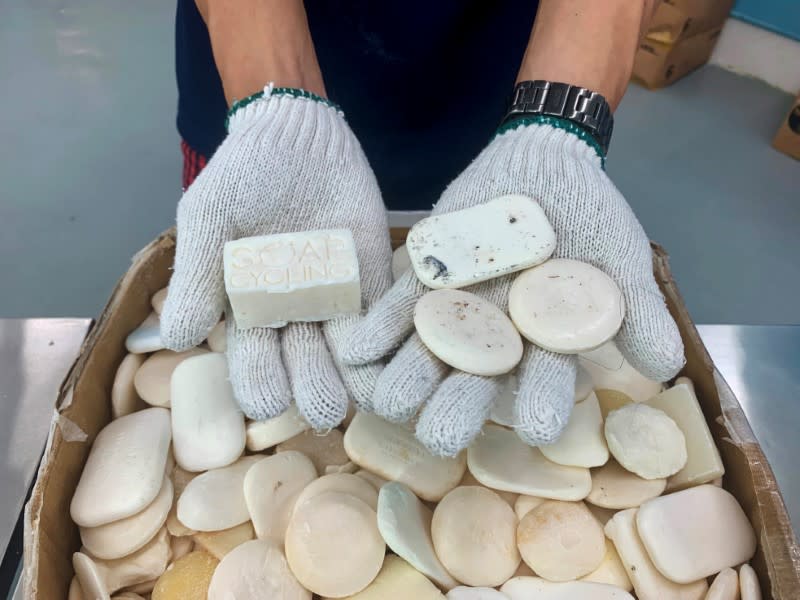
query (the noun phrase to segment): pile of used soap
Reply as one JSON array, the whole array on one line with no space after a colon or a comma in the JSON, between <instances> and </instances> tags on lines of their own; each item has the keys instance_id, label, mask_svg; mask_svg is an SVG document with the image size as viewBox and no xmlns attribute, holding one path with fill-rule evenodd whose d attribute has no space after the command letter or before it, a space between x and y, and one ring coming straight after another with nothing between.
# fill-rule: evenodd
<instances>
[{"instance_id":1,"label":"pile of used soap","mask_svg":"<svg viewBox=\"0 0 800 600\"><path fill-rule=\"evenodd\" d=\"M111 397L112 421L97 435L72 501L70 514L79 527L83 547L73 555L74 573L69 599L292 600L351 598L362 600L631 600L695 599L752 600L760 597L754 571L746 564L756 550L756 537L738 502L721 487L722 462L689 380L680 378L669 390L637 373L610 343L581 357L575 409L564 435L552 446L529 448L508 428L515 384L512 376L484 431L470 448L455 458L434 457L416 440L412 426L395 425L368 413L351 414L342 428L315 434L293 408L275 419L247 423L236 405L228 378L223 331L216 328L202 347L178 354L161 348L157 330L163 290L153 297L154 313L127 339L128 353L117 371Z\"/></svg>"}]
</instances>

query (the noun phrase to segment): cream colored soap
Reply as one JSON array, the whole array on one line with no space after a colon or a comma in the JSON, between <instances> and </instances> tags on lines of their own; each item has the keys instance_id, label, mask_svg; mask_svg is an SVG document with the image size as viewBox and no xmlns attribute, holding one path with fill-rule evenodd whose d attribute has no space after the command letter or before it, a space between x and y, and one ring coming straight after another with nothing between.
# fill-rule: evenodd
<instances>
[{"instance_id":1,"label":"cream colored soap","mask_svg":"<svg viewBox=\"0 0 800 600\"><path fill-rule=\"evenodd\" d=\"M104 560L92 557L85 551L78 552L73 555L73 565L85 598L107 598L113 593L121 589L152 580L160 576L166 569L171 556L171 549L168 532L163 528L150 542L132 554L120 559L112 560Z\"/></svg>"},{"instance_id":2,"label":"cream colored soap","mask_svg":"<svg viewBox=\"0 0 800 600\"><path fill-rule=\"evenodd\" d=\"M457 580L468 585L490 587L500 585L511 577L517 569L520 559L515 539L518 520L513 510L495 492L479 486L456 487L439 502L434 512L431 525L431 533L436 554L448 572Z\"/></svg>"},{"instance_id":3,"label":"cream colored soap","mask_svg":"<svg viewBox=\"0 0 800 600\"><path fill-rule=\"evenodd\" d=\"M591 489L591 479L589 469L559 465L546 459L539 449L526 445L514 432L499 426L489 424L484 427L484 431L468 449L467 456L470 471L478 481L490 488L545 498L565 500L580 500L586 497Z\"/></svg>"},{"instance_id":4,"label":"cream colored soap","mask_svg":"<svg viewBox=\"0 0 800 600\"><path fill-rule=\"evenodd\" d=\"M126 354L116 372L111 391L111 402L112 420L149 407L141 398L136 391L134 384L135 375L141 365L145 362L146 356L141 354Z\"/></svg>"},{"instance_id":5,"label":"cream colored soap","mask_svg":"<svg viewBox=\"0 0 800 600\"><path fill-rule=\"evenodd\" d=\"M446 596L446 600L509 600L509 597L501 592L492 588L482 587L476 587L460 586L449 591Z\"/></svg>"},{"instance_id":6,"label":"cream colored soap","mask_svg":"<svg viewBox=\"0 0 800 600\"><path fill-rule=\"evenodd\" d=\"M594 393L590 393L589 397L575 405L567 425L560 437L555 443L538 447L547 459L562 465L581 467L597 467L605 464L610 458L603 431L603 420L597 398Z\"/></svg>"},{"instance_id":7,"label":"cream colored soap","mask_svg":"<svg viewBox=\"0 0 800 600\"><path fill-rule=\"evenodd\" d=\"M548 259L555 249L556 236L540 205L533 198L517 195L505 195L472 207L453 212L431 216L416 223L407 236L406 245L412 266L422 284L435 289L463 287L518 271L538 264Z\"/></svg>"},{"instance_id":8,"label":"cream colored soap","mask_svg":"<svg viewBox=\"0 0 800 600\"><path fill-rule=\"evenodd\" d=\"M526 514L547 500L543 498L523 494L518 496L514 506L515 513L520 521Z\"/></svg>"},{"instance_id":9,"label":"cream colored soap","mask_svg":"<svg viewBox=\"0 0 800 600\"><path fill-rule=\"evenodd\" d=\"M417 571L413 567L397 556L387 555L378 576L362 591L347 597L348 600L445 600L445 596L423 575ZM323 600L332 600L330 597Z\"/></svg>"},{"instance_id":10,"label":"cream colored soap","mask_svg":"<svg viewBox=\"0 0 800 600\"><path fill-rule=\"evenodd\" d=\"M210 350L213 352L225 353L227 349L227 339L226 324L224 320L218 322L209 333L206 341Z\"/></svg>"},{"instance_id":11,"label":"cream colored soap","mask_svg":"<svg viewBox=\"0 0 800 600\"><path fill-rule=\"evenodd\" d=\"M573 354L597 348L614 337L621 326L625 311L622 294L615 282L600 270L586 263L568 259L552 259L543 264L523 272L513 283L509 293L509 312L514 323L524 337L538 346L554 352Z\"/></svg>"},{"instance_id":12,"label":"cream colored soap","mask_svg":"<svg viewBox=\"0 0 800 600\"><path fill-rule=\"evenodd\" d=\"M131 516L141 511L155 499L162 485L171 437L169 411L162 408L150 408L116 419L103 428L94 441L72 500L70 510L73 521L81 527L96 527Z\"/></svg>"},{"instance_id":13,"label":"cream colored soap","mask_svg":"<svg viewBox=\"0 0 800 600\"><path fill-rule=\"evenodd\" d=\"M361 310L361 296L358 259L354 240L349 230L339 229L287 233L245 238L227 242L224 247L223 256L225 287L238 327L244 329L255 327L280 327L291 321L321 321L348 314L358 314Z\"/></svg>"},{"instance_id":14,"label":"cream colored soap","mask_svg":"<svg viewBox=\"0 0 800 600\"><path fill-rule=\"evenodd\" d=\"M316 479L317 473L311 461L302 453L294 451L288 451L261 459L249 469L244 479L244 496L257 538L270 540L280 546L283 542L288 522L298 496L307 485Z\"/></svg>"},{"instance_id":15,"label":"cream colored soap","mask_svg":"<svg viewBox=\"0 0 800 600\"><path fill-rule=\"evenodd\" d=\"M378 499L377 512L378 528L388 547L411 565L415 569L432 580L440 587L446 590L457 586L458 582L449 574L436 555L431 535L431 524L433 512L419 500L406 485L396 482L390 482L382 487Z\"/></svg>"},{"instance_id":16,"label":"cream colored soap","mask_svg":"<svg viewBox=\"0 0 800 600\"><path fill-rule=\"evenodd\" d=\"M685 585L671 581L662 575L652 563L638 535L636 525L636 516L638 509L628 509L616 513L605 526L605 534L613 543L632 583L637 597L641 600L668 598L672 600L703 600L709 588L705 578Z\"/></svg>"},{"instance_id":17,"label":"cream colored soap","mask_svg":"<svg viewBox=\"0 0 800 600\"><path fill-rule=\"evenodd\" d=\"M519 523L517 530L517 544L523 560L540 576L551 581L571 581L587 575L599 567L606 553L604 532L600 524L582 502L568 502L548 500L529 512Z\"/></svg>"},{"instance_id":18,"label":"cream colored soap","mask_svg":"<svg viewBox=\"0 0 800 600\"><path fill-rule=\"evenodd\" d=\"M138 395L148 404L153 406L170 407L171 402L170 383L172 375L176 367L189 357L209 353L205 348L193 348L184 352L174 352L170 350L161 350L148 357L135 374L134 384Z\"/></svg>"},{"instance_id":19,"label":"cream colored soap","mask_svg":"<svg viewBox=\"0 0 800 600\"><path fill-rule=\"evenodd\" d=\"M392 256L392 263L391 267L392 271L393 281L397 281L411 266L410 259L406 245L404 244L395 249Z\"/></svg>"},{"instance_id":20,"label":"cream colored soap","mask_svg":"<svg viewBox=\"0 0 800 600\"><path fill-rule=\"evenodd\" d=\"M633 590L633 586L614 546L607 538L605 541L606 551L603 559L600 565L595 570L581 578L582 581L587 581L614 585L629 592Z\"/></svg>"},{"instance_id":21,"label":"cream colored soap","mask_svg":"<svg viewBox=\"0 0 800 600\"><path fill-rule=\"evenodd\" d=\"M342 466L351 461L345 451L342 432L337 429L333 429L323 434L310 430L305 431L276 446L276 453L288 451L299 451L309 458L314 465L318 473L323 474L328 466Z\"/></svg>"},{"instance_id":22,"label":"cream colored soap","mask_svg":"<svg viewBox=\"0 0 800 600\"><path fill-rule=\"evenodd\" d=\"M208 553L202 550L192 552L174 562L169 569L160 576L152 591L151 600L206 600L211 580L219 561Z\"/></svg>"},{"instance_id":23,"label":"cream colored soap","mask_svg":"<svg viewBox=\"0 0 800 600\"><path fill-rule=\"evenodd\" d=\"M594 505L611 509L622 509L638 507L644 502L662 494L666 486L666 479L644 479L625 469L612 459L602 467L592 470L592 489L586 500Z\"/></svg>"},{"instance_id":24,"label":"cream colored soap","mask_svg":"<svg viewBox=\"0 0 800 600\"><path fill-rule=\"evenodd\" d=\"M176 367L171 379L173 445L176 460L181 467L190 471L203 471L222 467L233 463L243 452L245 445L245 432L244 417L234 396L229 377L226 356L218 353L209 353L186 359Z\"/></svg>"},{"instance_id":25,"label":"cream colored soap","mask_svg":"<svg viewBox=\"0 0 800 600\"><path fill-rule=\"evenodd\" d=\"M248 450L256 452L273 447L311 428L310 426L300 414L295 404L291 404L288 409L278 416L264 421L250 421L246 427L246 445Z\"/></svg>"},{"instance_id":26,"label":"cream colored soap","mask_svg":"<svg viewBox=\"0 0 800 600\"><path fill-rule=\"evenodd\" d=\"M466 457L463 452L454 458L433 456L416 438L412 430L401 425L390 423L376 415L358 412L344 436L344 447L349 458L359 466L389 481L398 481L409 486L413 492L423 500L438 501L448 492L458 485L464 474L466 466Z\"/></svg>"},{"instance_id":27,"label":"cream colored soap","mask_svg":"<svg viewBox=\"0 0 800 600\"><path fill-rule=\"evenodd\" d=\"M355 594L368 586L378 574L384 561L385 545L378 530L376 514L368 505L356 497L338 492L326 492L312 498L297 508L290 521L285 540L286 557L292 572L304 587L321 596L340 598Z\"/></svg>"},{"instance_id":28,"label":"cream colored soap","mask_svg":"<svg viewBox=\"0 0 800 600\"><path fill-rule=\"evenodd\" d=\"M244 495L244 481L247 471L256 463L264 457L260 456L249 456L240 459L232 465L202 473L190 481L179 498L177 506L177 517L185 526L198 531L219 531L230 528L247 521L250 517Z\"/></svg>"},{"instance_id":29,"label":"cream colored soap","mask_svg":"<svg viewBox=\"0 0 800 600\"><path fill-rule=\"evenodd\" d=\"M762 596L760 586L757 575L752 567L748 564L745 564L740 567L739 576L739 583L741 596L741 600L761 600Z\"/></svg>"},{"instance_id":30,"label":"cream colored soap","mask_svg":"<svg viewBox=\"0 0 800 600\"><path fill-rule=\"evenodd\" d=\"M151 298L151 303L153 310L156 314L160 315L163 309L164 303L165 303L168 291L168 287L164 287L153 294Z\"/></svg>"},{"instance_id":31,"label":"cream colored soap","mask_svg":"<svg viewBox=\"0 0 800 600\"><path fill-rule=\"evenodd\" d=\"M739 587L739 577L736 571L731 568L726 568L717 575L710 586L705 600L740 600Z\"/></svg>"},{"instance_id":32,"label":"cream colored soap","mask_svg":"<svg viewBox=\"0 0 800 600\"><path fill-rule=\"evenodd\" d=\"M663 391L663 384L648 379L636 371L621 354L612 340L596 349L579 355L579 366L583 367L589 375L594 389L598 397L604 417L612 410L630 402L642 402Z\"/></svg>"},{"instance_id":33,"label":"cream colored soap","mask_svg":"<svg viewBox=\"0 0 800 600\"><path fill-rule=\"evenodd\" d=\"M126 518L93 528L81 527L80 532L82 543L93 556L103 559L116 559L129 555L142 547L155 536L164 524L173 502L173 488L169 477L164 477L161 488L153 501L139 513Z\"/></svg>"},{"instance_id":34,"label":"cream colored soap","mask_svg":"<svg viewBox=\"0 0 800 600\"><path fill-rule=\"evenodd\" d=\"M335 491L348 494L360 499L373 509L377 511L378 499L378 494L373 486L361 478L349 473L331 473L318 478L306 485L297 497L295 507L322 493Z\"/></svg>"},{"instance_id":35,"label":"cream colored soap","mask_svg":"<svg viewBox=\"0 0 800 600\"><path fill-rule=\"evenodd\" d=\"M615 586L599 583L578 581L555 583L536 577L515 577L504 584L500 589L511 600L635 600L628 592ZM661 596L653 599L645 598L639 600L662 600ZM667 600L667 596L662 599Z\"/></svg>"},{"instance_id":36,"label":"cream colored soap","mask_svg":"<svg viewBox=\"0 0 800 600\"><path fill-rule=\"evenodd\" d=\"M661 410L674 420L685 436L687 448L687 461L685 466L667 480L667 491L673 491L710 482L724 474L725 470L720 455L691 384L681 383L657 395L644 403L649 406Z\"/></svg>"},{"instance_id":37,"label":"cream colored soap","mask_svg":"<svg viewBox=\"0 0 800 600\"><path fill-rule=\"evenodd\" d=\"M459 482L459 486L477 486L486 487L494 492L504 500L510 507L514 508L519 495L515 493L489 488L485 486L474 477L468 469L466 469L463 479Z\"/></svg>"},{"instance_id":38,"label":"cream colored soap","mask_svg":"<svg viewBox=\"0 0 800 600\"><path fill-rule=\"evenodd\" d=\"M488 376L500 375L511 371L521 359L523 347L519 334L511 321L502 310L484 298L465 291L448 289L429 292L418 300L414 310L414 324L419 337L429 350L441 360L454 368L477 375Z\"/></svg>"},{"instance_id":39,"label":"cream colored soap","mask_svg":"<svg viewBox=\"0 0 800 600\"><path fill-rule=\"evenodd\" d=\"M636 523L640 538L656 568L669 579L681 583L686 583L715 574L727 567L732 567L748 561L755 553L757 542L753 529L737 500L727 491L712 485L702 485L648 501L639 508Z\"/></svg>"},{"instance_id":40,"label":"cream colored soap","mask_svg":"<svg viewBox=\"0 0 800 600\"><path fill-rule=\"evenodd\" d=\"M140 354L159 351L165 348L160 335L160 320L158 314L152 312L136 329L127 336L125 343L126 349L131 353Z\"/></svg>"},{"instance_id":41,"label":"cream colored soap","mask_svg":"<svg viewBox=\"0 0 800 600\"><path fill-rule=\"evenodd\" d=\"M643 404L629 404L611 412L605 420L605 436L610 452L622 467L646 479L658 479L667 477L678 472L687 464L687 453L685 436L674 421L665 412Z\"/></svg>"},{"instance_id":42,"label":"cream colored soap","mask_svg":"<svg viewBox=\"0 0 800 600\"><path fill-rule=\"evenodd\" d=\"M194 534L192 538L200 548L202 548L218 559L219 561L232 550L242 544L255 538L255 532L252 523L249 521L228 529L214 532L198 532Z\"/></svg>"},{"instance_id":43,"label":"cream colored soap","mask_svg":"<svg viewBox=\"0 0 800 600\"><path fill-rule=\"evenodd\" d=\"M289 568L283 553L278 545L266 540L252 540L239 546L226 555L215 570L208 591L207 600L312 600L311 592L303 588Z\"/></svg>"},{"instance_id":44,"label":"cream colored soap","mask_svg":"<svg viewBox=\"0 0 800 600\"><path fill-rule=\"evenodd\" d=\"M177 517L177 506L178 500L188 483L197 476L197 473L192 473L184 470L176 465L172 470L169 475L172 482L174 493L174 497L172 505L166 521L166 525L168 530L171 535L180 537L193 535L195 531L187 527L180 522Z\"/></svg>"}]
</instances>

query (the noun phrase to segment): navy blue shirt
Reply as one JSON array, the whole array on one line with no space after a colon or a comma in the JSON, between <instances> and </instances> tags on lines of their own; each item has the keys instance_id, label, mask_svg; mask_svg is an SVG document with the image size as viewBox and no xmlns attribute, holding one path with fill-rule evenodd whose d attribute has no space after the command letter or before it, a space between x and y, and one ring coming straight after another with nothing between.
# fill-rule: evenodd
<instances>
[{"instance_id":1,"label":"navy blue shirt","mask_svg":"<svg viewBox=\"0 0 800 600\"><path fill-rule=\"evenodd\" d=\"M515 0L478 1L438 0L421 1L305 0L309 24L329 98L340 106L362 145L379 182L387 207L396 210L429 209L449 182L484 148L502 118L531 30L538 2ZM225 136L226 103L221 82L214 63L208 33L193 0L178 0L176 23L176 67L179 97L177 123L181 136L194 149L209 158Z\"/></svg>"}]
</instances>

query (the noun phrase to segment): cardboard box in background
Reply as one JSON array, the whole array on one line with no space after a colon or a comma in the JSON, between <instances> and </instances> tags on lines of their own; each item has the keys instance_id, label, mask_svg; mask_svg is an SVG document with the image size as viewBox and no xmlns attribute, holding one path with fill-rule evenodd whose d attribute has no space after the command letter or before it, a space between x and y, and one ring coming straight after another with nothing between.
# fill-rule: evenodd
<instances>
[{"instance_id":1,"label":"cardboard box in background","mask_svg":"<svg viewBox=\"0 0 800 600\"><path fill-rule=\"evenodd\" d=\"M73 574L71 556L81 546L78 530L70 518L69 506L92 443L100 430L110 421L110 393L116 369L125 355L125 338L151 311L150 296L168 283L175 250L174 229L163 234L134 257L131 267L116 287L106 307L87 337L80 354L55 400L56 411L35 485L24 514L24 566L22 576L25 599L30 600L64 600ZM800 587L800 551L774 475L735 397L713 364L690 318L670 272L666 253L654 245L654 273L682 335L687 362L681 374L691 378L725 466L724 486L738 499L757 532L758 550L751 562L758 574L765 600L797 600ZM392 230L392 240L395 247L404 240L407 230Z\"/></svg>"},{"instance_id":2,"label":"cardboard box in background","mask_svg":"<svg viewBox=\"0 0 800 600\"><path fill-rule=\"evenodd\" d=\"M782 124L775 136L772 143L773 147L782 152L796 159L800 160L800 95L798 95Z\"/></svg>"},{"instance_id":3,"label":"cardboard box in background","mask_svg":"<svg viewBox=\"0 0 800 600\"><path fill-rule=\"evenodd\" d=\"M663 43L673 43L722 26L727 18L735 0L663 0L657 9L649 25L646 38Z\"/></svg>"},{"instance_id":4,"label":"cardboard box in background","mask_svg":"<svg viewBox=\"0 0 800 600\"><path fill-rule=\"evenodd\" d=\"M670 44L659 42L646 38L642 40L635 56L633 71L633 79L652 89L668 85L704 64L708 61L721 32L721 26L713 29L682 40L674 44Z\"/></svg>"}]
</instances>

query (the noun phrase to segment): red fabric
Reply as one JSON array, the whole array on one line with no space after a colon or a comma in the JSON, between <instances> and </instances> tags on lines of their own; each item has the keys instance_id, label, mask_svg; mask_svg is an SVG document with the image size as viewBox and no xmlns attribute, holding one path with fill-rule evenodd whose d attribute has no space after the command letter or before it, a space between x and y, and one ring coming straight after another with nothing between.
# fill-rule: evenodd
<instances>
[{"instance_id":1,"label":"red fabric","mask_svg":"<svg viewBox=\"0 0 800 600\"><path fill-rule=\"evenodd\" d=\"M189 146L183 139L181 142L181 149L183 156L183 163L182 184L184 191L188 188L199 174L205 166L207 162L207 158L199 153Z\"/></svg>"}]
</instances>

